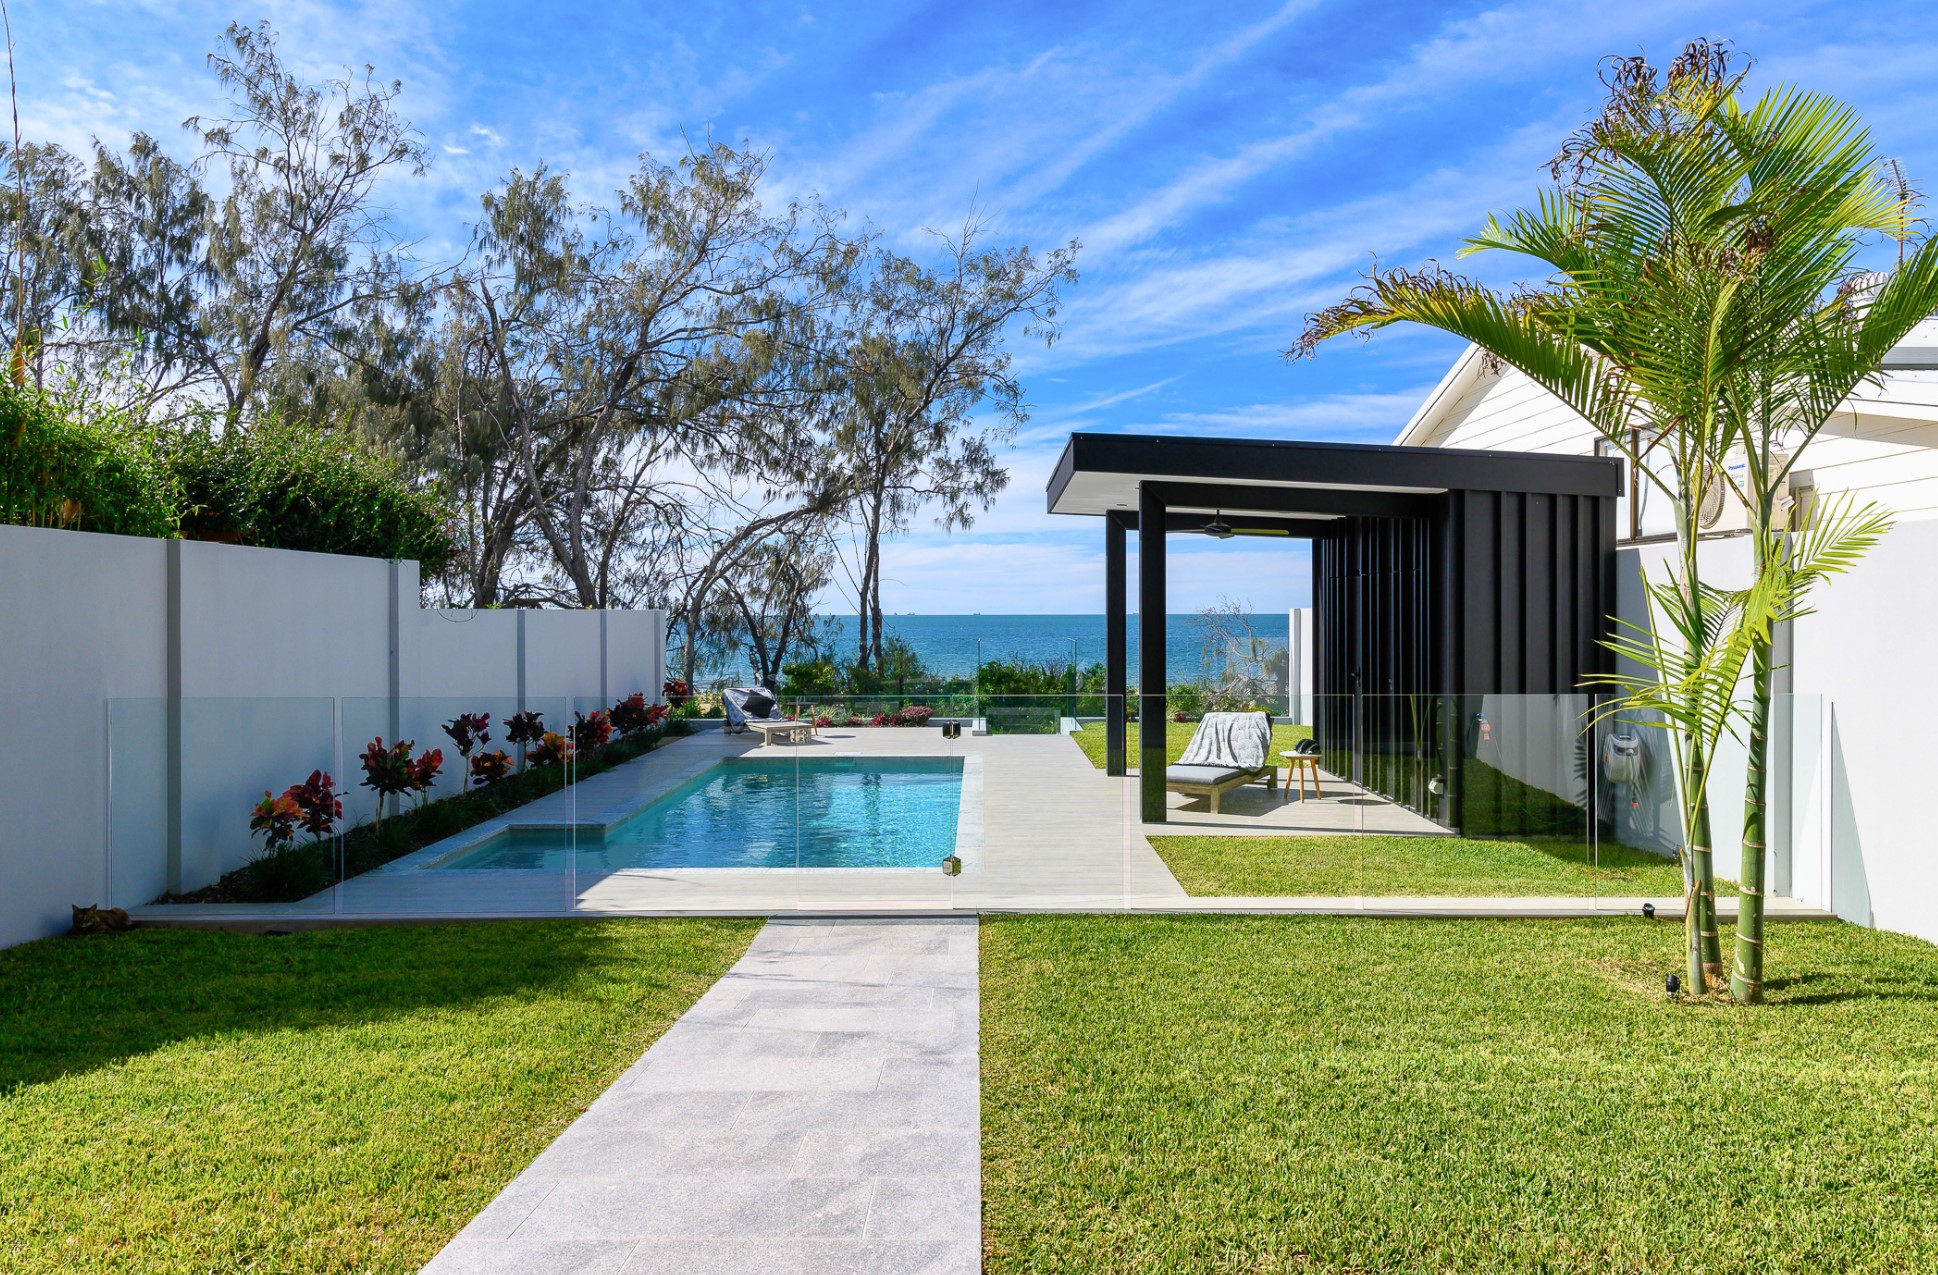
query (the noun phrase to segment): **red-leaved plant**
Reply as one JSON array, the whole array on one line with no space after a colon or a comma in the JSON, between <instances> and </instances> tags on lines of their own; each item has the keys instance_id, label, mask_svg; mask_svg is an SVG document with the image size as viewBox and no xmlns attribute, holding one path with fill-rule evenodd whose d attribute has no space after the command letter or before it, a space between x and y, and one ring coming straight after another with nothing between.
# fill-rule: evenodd
<instances>
[{"instance_id":1,"label":"red-leaved plant","mask_svg":"<svg viewBox=\"0 0 1938 1275\"><path fill-rule=\"evenodd\" d=\"M667 703L675 707L683 706L691 696L691 689L687 680L674 678L666 680L663 684L663 696Z\"/></svg>"},{"instance_id":2,"label":"red-leaved plant","mask_svg":"<svg viewBox=\"0 0 1938 1275\"><path fill-rule=\"evenodd\" d=\"M453 741L461 757L469 758L474 748L489 742L491 737L489 731L491 717L490 713L476 714L460 714L441 728Z\"/></svg>"},{"instance_id":3,"label":"red-leaved plant","mask_svg":"<svg viewBox=\"0 0 1938 1275\"><path fill-rule=\"evenodd\" d=\"M575 748L581 752L604 745L611 739L612 727L605 713L599 710L595 710L588 714L575 712L575 721L570 731L571 739Z\"/></svg>"},{"instance_id":4,"label":"red-leaved plant","mask_svg":"<svg viewBox=\"0 0 1938 1275\"><path fill-rule=\"evenodd\" d=\"M342 812L341 800L335 788L332 775L315 769L307 780L286 790L284 796L292 801L299 810L301 828L319 840L333 832Z\"/></svg>"},{"instance_id":5,"label":"red-leaved plant","mask_svg":"<svg viewBox=\"0 0 1938 1275\"><path fill-rule=\"evenodd\" d=\"M416 769L410 756L415 741L400 741L387 749L378 735L358 758L365 775L361 786L373 789L378 795L376 814L377 823L381 825L385 798L418 790Z\"/></svg>"},{"instance_id":6,"label":"red-leaved plant","mask_svg":"<svg viewBox=\"0 0 1938 1275\"><path fill-rule=\"evenodd\" d=\"M252 810L250 825L251 833L263 836L265 855L274 855L287 847L293 840L297 826L302 818L302 812L288 792L278 797L265 790L264 798Z\"/></svg>"},{"instance_id":7,"label":"red-leaved plant","mask_svg":"<svg viewBox=\"0 0 1938 1275\"><path fill-rule=\"evenodd\" d=\"M544 727L541 714L535 711L525 711L508 716L505 723L507 741L515 745L531 746L540 743L546 733ZM521 769L528 756L521 753Z\"/></svg>"},{"instance_id":8,"label":"red-leaved plant","mask_svg":"<svg viewBox=\"0 0 1938 1275\"><path fill-rule=\"evenodd\" d=\"M648 705L642 692L636 692L614 704L607 715L612 728L623 737L628 737L648 728L656 722L654 710L662 717L665 711L663 705Z\"/></svg>"},{"instance_id":9,"label":"red-leaved plant","mask_svg":"<svg viewBox=\"0 0 1938 1275\"><path fill-rule=\"evenodd\" d=\"M573 756L573 745L558 733L548 731L543 733L542 738L529 750L528 757L534 765L563 764Z\"/></svg>"},{"instance_id":10,"label":"red-leaved plant","mask_svg":"<svg viewBox=\"0 0 1938 1275\"><path fill-rule=\"evenodd\" d=\"M420 756L410 765L411 790L421 795L433 788L442 767L443 759L441 749L430 749Z\"/></svg>"},{"instance_id":11,"label":"red-leaved plant","mask_svg":"<svg viewBox=\"0 0 1938 1275\"><path fill-rule=\"evenodd\" d=\"M489 786L501 781L511 773L512 759L502 749L481 753L469 759L469 771L473 780Z\"/></svg>"}]
</instances>

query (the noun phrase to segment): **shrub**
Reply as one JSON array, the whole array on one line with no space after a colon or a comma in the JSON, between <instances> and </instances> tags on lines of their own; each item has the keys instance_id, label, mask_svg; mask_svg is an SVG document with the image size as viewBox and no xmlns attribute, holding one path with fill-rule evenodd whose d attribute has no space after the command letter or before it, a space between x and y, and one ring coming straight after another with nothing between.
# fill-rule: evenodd
<instances>
[{"instance_id":1,"label":"shrub","mask_svg":"<svg viewBox=\"0 0 1938 1275\"><path fill-rule=\"evenodd\" d=\"M641 731L658 725L666 719L668 712L667 706L663 704L647 704L643 692L636 692L614 705L606 716L612 727L623 737L629 737Z\"/></svg>"},{"instance_id":2,"label":"shrub","mask_svg":"<svg viewBox=\"0 0 1938 1275\"><path fill-rule=\"evenodd\" d=\"M319 839L332 833L342 813L341 801L335 789L332 775L316 769L304 783L290 787L284 795L295 804L301 815L302 828Z\"/></svg>"},{"instance_id":3,"label":"shrub","mask_svg":"<svg viewBox=\"0 0 1938 1275\"><path fill-rule=\"evenodd\" d=\"M612 728L605 713L599 709L588 714L575 712L575 721L570 730L571 741L575 749L584 751L604 745L612 737Z\"/></svg>"},{"instance_id":4,"label":"shrub","mask_svg":"<svg viewBox=\"0 0 1938 1275\"><path fill-rule=\"evenodd\" d=\"M251 833L263 836L265 855L275 855L291 843L303 813L288 793L276 797L266 790L263 799L252 809L250 821Z\"/></svg>"},{"instance_id":5,"label":"shrub","mask_svg":"<svg viewBox=\"0 0 1938 1275\"><path fill-rule=\"evenodd\" d=\"M165 538L176 535L180 499L175 480L146 432L110 416L81 417L41 391L0 383L0 523Z\"/></svg>"},{"instance_id":6,"label":"shrub","mask_svg":"<svg viewBox=\"0 0 1938 1275\"><path fill-rule=\"evenodd\" d=\"M870 724L879 727L891 725L893 720L889 713L876 713L871 720Z\"/></svg>"},{"instance_id":7,"label":"shrub","mask_svg":"<svg viewBox=\"0 0 1938 1275\"><path fill-rule=\"evenodd\" d=\"M666 680L663 684L663 696L667 703L676 708L683 706L691 697L691 688L687 680L674 678Z\"/></svg>"},{"instance_id":8,"label":"shrub","mask_svg":"<svg viewBox=\"0 0 1938 1275\"><path fill-rule=\"evenodd\" d=\"M546 731L528 753L529 760L536 765L562 764L571 759L573 752L572 744L556 732Z\"/></svg>"},{"instance_id":9,"label":"shrub","mask_svg":"<svg viewBox=\"0 0 1938 1275\"><path fill-rule=\"evenodd\" d=\"M900 726L926 726L934 711L930 708L922 705L911 705L899 709L893 716L893 724Z\"/></svg>"},{"instance_id":10,"label":"shrub","mask_svg":"<svg viewBox=\"0 0 1938 1275\"><path fill-rule=\"evenodd\" d=\"M501 749L471 757L469 764L470 774L475 781L487 785L497 784L511 773L511 758Z\"/></svg>"},{"instance_id":11,"label":"shrub","mask_svg":"<svg viewBox=\"0 0 1938 1275\"><path fill-rule=\"evenodd\" d=\"M170 463L185 502L180 527L185 537L287 549L417 560L428 578L443 571L454 553L445 507L435 489L414 486L390 457L351 434L266 418L250 426L222 431L192 430L177 437L170 446Z\"/></svg>"},{"instance_id":12,"label":"shrub","mask_svg":"<svg viewBox=\"0 0 1938 1275\"><path fill-rule=\"evenodd\" d=\"M460 714L441 728L453 742L461 756L469 758L474 748L490 741L490 714Z\"/></svg>"}]
</instances>

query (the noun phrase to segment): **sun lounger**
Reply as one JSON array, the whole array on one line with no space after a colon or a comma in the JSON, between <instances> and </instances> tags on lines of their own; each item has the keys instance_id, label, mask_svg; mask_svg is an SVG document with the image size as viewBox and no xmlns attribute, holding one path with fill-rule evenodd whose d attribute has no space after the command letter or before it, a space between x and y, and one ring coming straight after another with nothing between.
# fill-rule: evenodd
<instances>
[{"instance_id":1,"label":"sun lounger","mask_svg":"<svg viewBox=\"0 0 1938 1275\"><path fill-rule=\"evenodd\" d=\"M1190 796L1208 796L1211 814L1219 814L1222 795L1231 790L1263 778L1270 789L1277 789L1277 768L1270 758L1271 718L1264 712L1250 713L1209 713L1204 716L1178 762L1166 768L1166 789Z\"/></svg>"}]
</instances>

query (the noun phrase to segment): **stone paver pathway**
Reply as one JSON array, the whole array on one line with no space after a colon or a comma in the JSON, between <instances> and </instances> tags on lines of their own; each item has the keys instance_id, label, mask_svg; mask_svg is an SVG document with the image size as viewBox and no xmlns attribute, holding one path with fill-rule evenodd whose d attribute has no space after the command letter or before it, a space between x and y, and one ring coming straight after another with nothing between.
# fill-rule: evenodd
<instances>
[{"instance_id":1,"label":"stone paver pathway","mask_svg":"<svg viewBox=\"0 0 1938 1275\"><path fill-rule=\"evenodd\" d=\"M957 1275L980 1269L977 921L967 919L770 921L742 960L425 1268L427 1275L698 1272L774 1275L819 1272Z\"/></svg>"}]
</instances>

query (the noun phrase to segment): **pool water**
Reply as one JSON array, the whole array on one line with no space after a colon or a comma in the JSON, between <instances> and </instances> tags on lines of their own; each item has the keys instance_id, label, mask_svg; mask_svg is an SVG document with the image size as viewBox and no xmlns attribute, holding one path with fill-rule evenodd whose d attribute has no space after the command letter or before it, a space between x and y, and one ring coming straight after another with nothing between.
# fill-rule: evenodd
<instances>
[{"instance_id":1,"label":"pool water","mask_svg":"<svg viewBox=\"0 0 1938 1275\"><path fill-rule=\"evenodd\" d=\"M707 770L599 835L581 831L576 838L576 866L579 871L686 868L935 868L955 850L964 771L961 757L932 758L731 759ZM575 839L563 829L517 829L432 867L451 869L564 869Z\"/></svg>"}]
</instances>

